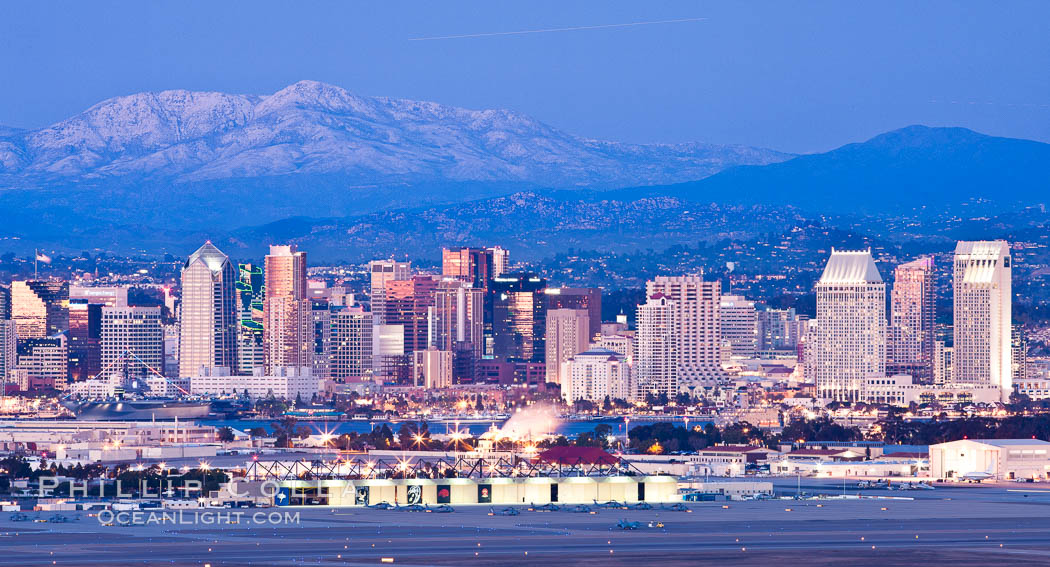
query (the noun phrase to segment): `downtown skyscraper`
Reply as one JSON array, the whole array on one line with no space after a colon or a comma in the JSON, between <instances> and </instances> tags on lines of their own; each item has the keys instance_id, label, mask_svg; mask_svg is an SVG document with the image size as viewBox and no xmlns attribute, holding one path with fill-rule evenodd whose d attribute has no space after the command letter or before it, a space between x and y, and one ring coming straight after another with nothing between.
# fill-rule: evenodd
<instances>
[{"instance_id":1,"label":"downtown skyscraper","mask_svg":"<svg viewBox=\"0 0 1050 567\"><path fill-rule=\"evenodd\" d=\"M182 301L181 306L179 354L179 375L184 377L197 376L201 369L223 368L236 373L237 330L239 325L236 269L227 256L208 241L187 258L181 276Z\"/></svg>"},{"instance_id":2,"label":"downtown skyscraper","mask_svg":"<svg viewBox=\"0 0 1050 567\"><path fill-rule=\"evenodd\" d=\"M1003 399L1007 401L1012 390L1012 358L1011 345L1012 323L1012 270L1009 244L1001 240L991 241L964 241L958 243L955 251L953 275L954 301L953 309L954 317L953 381L960 384L981 384L1000 388Z\"/></svg>"},{"instance_id":3,"label":"downtown skyscraper","mask_svg":"<svg viewBox=\"0 0 1050 567\"><path fill-rule=\"evenodd\" d=\"M311 330L311 304L307 297L306 264L306 252L298 251L294 245L274 246L264 260L265 289L264 310L264 363L267 374L271 376L275 368L282 367L298 368L312 366L313 336Z\"/></svg>"},{"instance_id":4,"label":"downtown skyscraper","mask_svg":"<svg viewBox=\"0 0 1050 567\"><path fill-rule=\"evenodd\" d=\"M13 281L11 287L11 318L15 323L19 339L51 337L68 329L69 282L60 280L31 280L29 281Z\"/></svg>"},{"instance_id":5,"label":"downtown skyscraper","mask_svg":"<svg viewBox=\"0 0 1050 567\"><path fill-rule=\"evenodd\" d=\"M533 273L520 272L504 274L492 280L489 292L492 315L492 355L501 360L512 362L544 362L546 355L545 345L547 302L544 291L547 286L546 280Z\"/></svg>"},{"instance_id":6,"label":"downtown skyscraper","mask_svg":"<svg viewBox=\"0 0 1050 567\"><path fill-rule=\"evenodd\" d=\"M384 304L386 284L391 281L408 279L411 275L411 263L392 260L374 260L369 263L369 289L371 309L374 314L375 324L385 324L384 317L385 309Z\"/></svg>"},{"instance_id":7,"label":"downtown skyscraper","mask_svg":"<svg viewBox=\"0 0 1050 567\"><path fill-rule=\"evenodd\" d=\"M913 376L917 383L933 383L933 360L935 336L935 271L932 257L924 257L895 267L894 282L891 294L891 314L887 346L887 374L907 374Z\"/></svg>"},{"instance_id":8,"label":"downtown skyscraper","mask_svg":"<svg viewBox=\"0 0 1050 567\"><path fill-rule=\"evenodd\" d=\"M885 375L886 347L886 286L869 251L841 251L832 249L832 253L816 286L817 320L814 368L817 396L834 401L858 401L866 379Z\"/></svg>"},{"instance_id":9,"label":"downtown skyscraper","mask_svg":"<svg viewBox=\"0 0 1050 567\"><path fill-rule=\"evenodd\" d=\"M163 371L164 342L160 307L111 307L103 306L102 310L101 333L101 362L103 373L107 376L117 375L130 380L144 380Z\"/></svg>"},{"instance_id":10,"label":"downtown skyscraper","mask_svg":"<svg viewBox=\"0 0 1050 567\"><path fill-rule=\"evenodd\" d=\"M458 248L443 248L442 253L442 276L448 278L454 278L472 283L477 288L486 289L489 281L493 276L495 270L492 250L481 248L462 247Z\"/></svg>"}]
</instances>

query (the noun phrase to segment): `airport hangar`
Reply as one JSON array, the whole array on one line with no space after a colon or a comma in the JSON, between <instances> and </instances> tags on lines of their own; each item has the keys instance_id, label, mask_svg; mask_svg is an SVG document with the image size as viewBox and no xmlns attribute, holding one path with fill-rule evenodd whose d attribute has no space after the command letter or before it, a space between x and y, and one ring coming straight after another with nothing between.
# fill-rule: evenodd
<instances>
[{"instance_id":1,"label":"airport hangar","mask_svg":"<svg viewBox=\"0 0 1050 567\"><path fill-rule=\"evenodd\" d=\"M249 464L243 480L224 488L217 497L222 500L236 500L236 494L246 494L258 504L292 505L366 506L384 503L395 505L455 505L590 504L594 502L655 503L682 501L676 476L646 475L620 459L600 449L581 447L555 447L534 458L462 456L456 459L412 457L390 460L345 459L333 462L311 461L255 461Z\"/></svg>"},{"instance_id":2,"label":"airport hangar","mask_svg":"<svg viewBox=\"0 0 1050 567\"><path fill-rule=\"evenodd\" d=\"M1050 442L1033 439L965 439L931 445L929 449L929 457L931 478L940 479L979 480L985 479L1004 480L1026 479L1043 480L1050 478Z\"/></svg>"}]
</instances>

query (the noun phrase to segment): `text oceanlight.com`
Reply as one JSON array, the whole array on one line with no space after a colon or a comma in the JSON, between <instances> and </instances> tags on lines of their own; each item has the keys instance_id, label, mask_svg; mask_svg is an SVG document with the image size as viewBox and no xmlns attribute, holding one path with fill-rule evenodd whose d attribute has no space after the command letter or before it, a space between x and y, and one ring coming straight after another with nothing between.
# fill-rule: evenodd
<instances>
[{"instance_id":1,"label":"text oceanlight.com","mask_svg":"<svg viewBox=\"0 0 1050 567\"><path fill-rule=\"evenodd\" d=\"M99 512L96 517L101 524L136 525L221 525L236 524L277 525L300 524L300 512L262 511L251 512L235 511L189 511L185 510L151 511L134 510L124 511L115 511L106 509Z\"/></svg>"}]
</instances>

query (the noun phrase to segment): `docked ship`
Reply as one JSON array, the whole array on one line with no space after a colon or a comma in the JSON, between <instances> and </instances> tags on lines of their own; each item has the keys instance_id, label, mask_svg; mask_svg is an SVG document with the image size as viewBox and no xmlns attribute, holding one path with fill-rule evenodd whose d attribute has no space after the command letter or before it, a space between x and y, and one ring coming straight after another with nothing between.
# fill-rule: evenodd
<instances>
[{"instance_id":1,"label":"docked ship","mask_svg":"<svg viewBox=\"0 0 1050 567\"><path fill-rule=\"evenodd\" d=\"M205 400L152 399L125 399L108 401L91 401L61 400L61 404L75 415L77 419L108 421L139 421L204 418L212 412L212 402Z\"/></svg>"}]
</instances>

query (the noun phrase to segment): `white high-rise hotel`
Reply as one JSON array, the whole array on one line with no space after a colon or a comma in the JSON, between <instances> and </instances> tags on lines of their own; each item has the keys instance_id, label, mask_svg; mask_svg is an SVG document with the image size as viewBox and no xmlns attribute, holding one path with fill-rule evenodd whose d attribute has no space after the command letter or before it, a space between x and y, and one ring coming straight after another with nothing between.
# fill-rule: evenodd
<instances>
[{"instance_id":1,"label":"white high-rise hotel","mask_svg":"<svg viewBox=\"0 0 1050 567\"><path fill-rule=\"evenodd\" d=\"M637 311L636 386L636 397L644 398L648 394L658 395L662 393L672 397L679 393L678 379L679 375L678 352L679 311L675 302L660 292L650 296L645 304L639 306Z\"/></svg>"},{"instance_id":2,"label":"white high-rise hotel","mask_svg":"<svg viewBox=\"0 0 1050 567\"><path fill-rule=\"evenodd\" d=\"M700 394L695 388L713 386L726 377L721 365L721 325L720 312L721 294L719 281L705 281L699 276L680 276L676 277L658 277L646 283L646 296L650 298L659 293L672 301L676 312L676 328L674 334L676 338L678 385L680 392ZM639 356L641 356L641 342L639 342Z\"/></svg>"},{"instance_id":3,"label":"white high-rise hotel","mask_svg":"<svg viewBox=\"0 0 1050 567\"><path fill-rule=\"evenodd\" d=\"M835 401L857 401L866 379L885 375L886 348L886 287L869 251L833 251L816 287L817 301L817 336L814 368L816 387L819 397Z\"/></svg>"},{"instance_id":4,"label":"white high-rise hotel","mask_svg":"<svg viewBox=\"0 0 1050 567\"><path fill-rule=\"evenodd\" d=\"M961 242L957 244L954 262L954 334L953 381L960 384L985 384L1001 388L1003 399L1008 399L1012 386L1011 323L1012 319L1011 259L1008 242L998 240Z\"/></svg>"}]
</instances>

